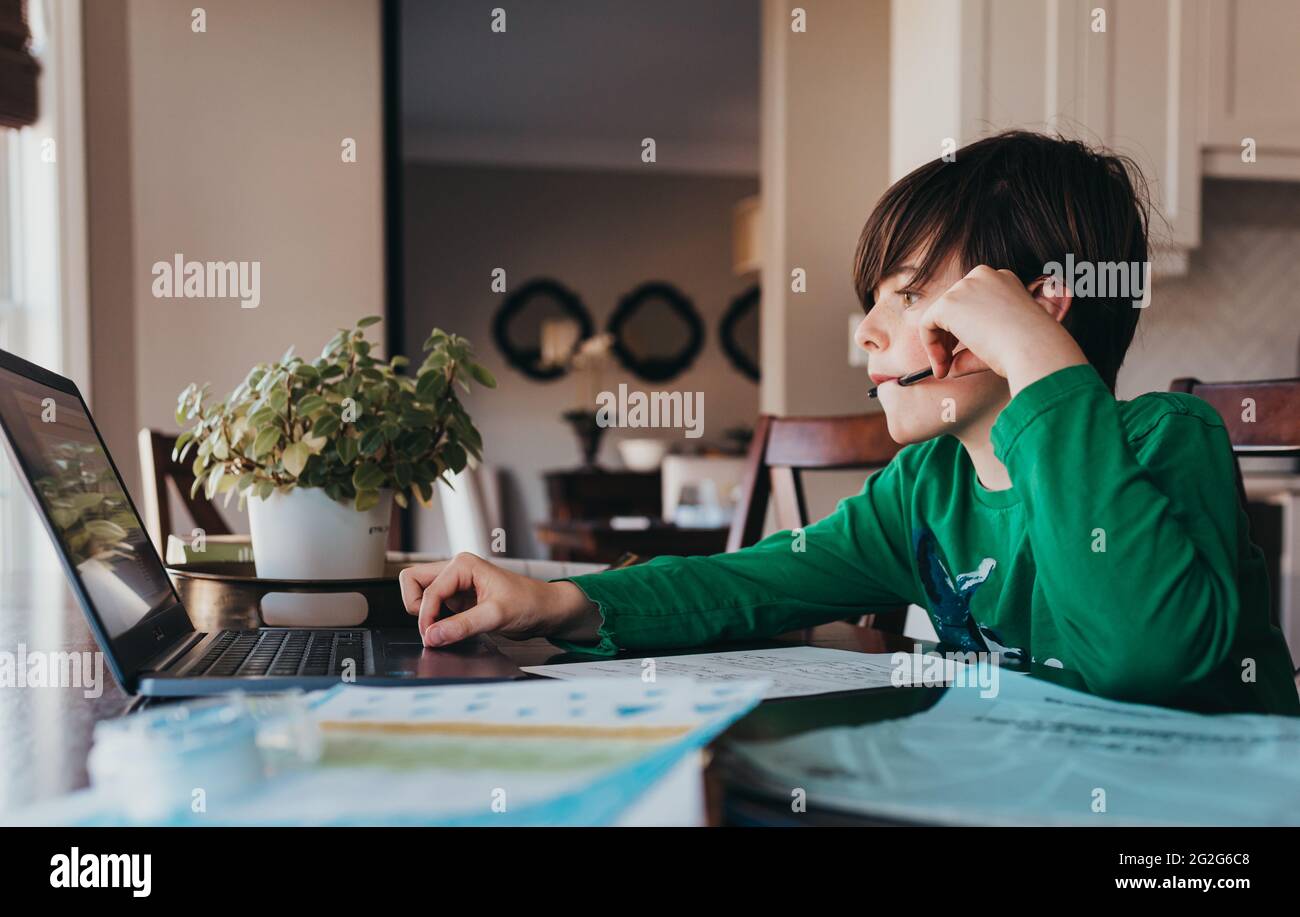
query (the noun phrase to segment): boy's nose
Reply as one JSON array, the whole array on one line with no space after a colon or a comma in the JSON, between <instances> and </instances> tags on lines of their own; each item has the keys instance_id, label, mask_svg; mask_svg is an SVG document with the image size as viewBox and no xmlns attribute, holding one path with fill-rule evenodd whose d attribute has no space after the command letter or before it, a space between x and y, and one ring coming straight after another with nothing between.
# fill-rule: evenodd
<instances>
[{"instance_id":1,"label":"boy's nose","mask_svg":"<svg viewBox=\"0 0 1300 917\"><path fill-rule=\"evenodd\" d=\"M870 353L885 349L887 345L887 339L879 323L872 320L869 313L858 324L855 330L854 339L857 346Z\"/></svg>"}]
</instances>

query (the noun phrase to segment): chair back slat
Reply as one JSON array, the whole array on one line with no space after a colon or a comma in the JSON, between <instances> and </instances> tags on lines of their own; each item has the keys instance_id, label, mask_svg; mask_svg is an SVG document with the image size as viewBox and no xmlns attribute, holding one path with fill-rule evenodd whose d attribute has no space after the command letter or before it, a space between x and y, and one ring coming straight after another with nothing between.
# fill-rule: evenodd
<instances>
[{"instance_id":1,"label":"chair back slat","mask_svg":"<svg viewBox=\"0 0 1300 917\"><path fill-rule=\"evenodd\" d=\"M812 470L876 469L887 465L901 448L889 436L883 413L870 414L823 417L780 417L760 415L748 453L742 495L729 533L727 551L736 551L760 541L770 500L779 528L801 528L810 522L801 473ZM861 624L901 634L906 607L863 617Z\"/></svg>"},{"instance_id":2,"label":"chair back slat","mask_svg":"<svg viewBox=\"0 0 1300 917\"><path fill-rule=\"evenodd\" d=\"M138 446L142 478L146 529L160 554L165 555L167 536L174 532L168 489L169 481L196 527L203 529L207 535L231 535L230 528L215 507L201 494L190 497L194 476L190 466L173 460L171 456L177 436L146 428L138 433Z\"/></svg>"},{"instance_id":3,"label":"chair back slat","mask_svg":"<svg viewBox=\"0 0 1300 917\"><path fill-rule=\"evenodd\" d=\"M1178 378L1171 385L1171 390L1193 395L1209 403L1223 419L1235 452L1240 456L1300 456L1300 379L1282 379L1251 381L1206 383L1194 378Z\"/></svg>"}]
</instances>

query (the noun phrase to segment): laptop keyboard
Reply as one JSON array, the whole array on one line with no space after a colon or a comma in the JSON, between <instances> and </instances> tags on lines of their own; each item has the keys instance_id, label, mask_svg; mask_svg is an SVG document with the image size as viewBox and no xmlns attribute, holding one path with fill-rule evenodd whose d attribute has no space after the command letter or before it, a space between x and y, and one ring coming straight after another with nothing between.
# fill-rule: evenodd
<instances>
[{"instance_id":1,"label":"laptop keyboard","mask_svg":"<svg viewBox=\"0 0 1300 917\"><path fill-rule=\"evenodd\" d=\"M352 630L282 630L222 631L192 671L186 673L187 677L326 676L343 676L348 659L356 661L349 671L355 675L365 674L365 632Z\"/></svg>"}]
</instances>

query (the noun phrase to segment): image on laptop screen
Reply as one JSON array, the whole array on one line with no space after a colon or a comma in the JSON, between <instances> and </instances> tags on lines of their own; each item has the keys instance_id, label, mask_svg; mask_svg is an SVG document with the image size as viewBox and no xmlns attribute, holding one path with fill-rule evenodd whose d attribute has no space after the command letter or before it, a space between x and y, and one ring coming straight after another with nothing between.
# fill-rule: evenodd
<instances>
[{"instance_id":1,"label":"image on laptop screen","mask_svg":"<svg viewBox=\"0 0 1300 917\"><path fill-rule=\"evenodd\" d=\"M175 605L178 599L165 572L79 399L0 367L0 418L24 473L58 536L59 549L76 571L109 639L117 638L155 611Z\"/></svg>"}]
</instances>

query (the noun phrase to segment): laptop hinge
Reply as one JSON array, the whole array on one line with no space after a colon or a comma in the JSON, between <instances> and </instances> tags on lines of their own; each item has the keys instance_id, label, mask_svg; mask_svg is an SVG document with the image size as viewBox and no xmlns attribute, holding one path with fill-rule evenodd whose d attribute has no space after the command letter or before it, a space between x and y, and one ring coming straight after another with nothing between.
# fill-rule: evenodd
<instances>
[{"instance_id":1,"label":"laptop hinge","mask_svg":"<svg viewBox=\"0 0 1300 917\"><path fill-rule=\"evenodd\" d=\"M147 672L165 672L177 661L209 635L204 632L192 632L184 636L181 642L166 650L147 662L142 669Z\"/></svg>"}]
</instances>

